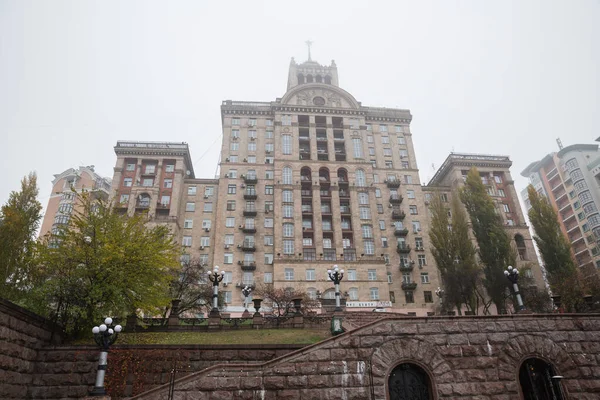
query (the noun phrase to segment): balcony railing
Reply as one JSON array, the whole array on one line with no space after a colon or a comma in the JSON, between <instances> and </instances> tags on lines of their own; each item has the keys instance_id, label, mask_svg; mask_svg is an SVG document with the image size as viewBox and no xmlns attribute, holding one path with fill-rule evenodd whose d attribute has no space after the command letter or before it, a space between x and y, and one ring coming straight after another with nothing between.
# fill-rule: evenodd
<instances>
[{"instance_id":1,"label":"balcony railing","mask_svg":"<svg viewBox=\"0 0 600 400\"><path fill-rule=\"evenodd\" d=\"M406 214L402 211L392 211L392 219L395 220L402 220L405 218Z\"/></svg>"},{"instance_id":2,"label":"balcony railing","mask_svg":"<svg viewBox=\"0 0 600 400\"><path fill-rule=\"evenodd\" d=\"M246 216L256 216L257 214L257 209L254 207L246 207L243 212L243 215Z\"/></svg>"},{"instance_id":3,"label":"balcony railing","mask_svg":"<svg viewBox=\"0 0 600 400\"><path fill-rule=\"evenodd\" d=\"M340 213L343 214L350 214L351 210L350 212L350 207L348 206L340 206L339 209L340 209Z\"/></svg>"},{"instance_id":4,"label":"balcony railing","mask_svg":"<svg viewBox=\"0 0 600 400\"><path fill-rule=\"evenodd\" d=\"M243 180L248 184L253 184L257 183L258 180L257 175L253 174L248 174L246 175L242 175Z\"/></svg>"},{"instance_id":5,"label":"balcony railing","mask_svg":"<svg viewBox=\"0 0 600 400\"><path fill-rule=\"evenodd\" d=\"M240 225L240 228L243 232L248 233L255 233L256 231L256 226L252 225Z\"/></svg>"},{"instance_id":6,"label":"balcony railing","mask_svg":"<svg viewBox=\"0 0 600 400\"><path fill-rule=\"evenodd\" d=\"M256 270L256 262L254 261L238 261L238 265L240 265L242 270L245 271L252 271Z\"/></svg>"},{"instance_id":7,"label":"balcony railing","mask_svg":"<svg viewBox=\"0 0 600 400\"><path fill-rule=\"evenodd\" d=\"M255 190L246 190L244 193L244 199L257 199L257 191Z\"/></svg>"},{"instance_id":8,"label":"balcony railing","mask_svg":"<svg viewBox=\"0 0 600 400\"><path fill-rule=\"evenodd\" d=\"M399 244L397 247L397 252L401 254L405 254L410 253L411 249L411 246L409 245L403 244L405 245Z\"/></svg>"},{"instance_id":9,"label":"balcony railing","mask_svg":"<svg viewBox=\"0 0 600 400\"><path fill-rule=\"evenodd\" d=\"M145 209L150 207L150 201L139 201L137 202L136 203L136 208L141 209Z\"/></svg>"},{"instance_id":10,"label":"balcony railing","mask_svg":"<svg viewBox=\"0 0 600 400\"><path fill-rule=\"evenodd\" d=\"M405 262L407 263L401 263L399 266L399 270L402 272L409 272L413 271L414 265L411 263Z\"/></svg>"},{"instance_id":11,"label":"balcony railing","mask_svg":"<svg viewBox=\"0 0 600 400\"><path fill-rule=\"evenodd\" d=\"M241 249L244 251L248 251L252 252L256 251L255 241L250 241L244 240L241 246Z\"/></svg>"},{"instance_id":12,"label":"balcony railing","mask_svg":"<svg viewBox=\"0 0 600 400\"><path fill-rule=\"evenodd\" d=\"M400 185L400 180L396 179L386 179L386 181L385 182L388 188L398 188Z\"/></svg>"},{"instance_id":13,"label":"balcony railing","mask_svg":"<svg viewBox=\"0 0 600 400\"><path fill-rule=\"evenodd\" d=\"M393 204L401 204L403 200L403 196L399 195L391 195L389 199L389 202Z\"/></svg>"},{"instance_id":14,"label":"balcony railing","mask_svg":"<svg viewBox=\"0 0 600 400\"><path fill-rule=\"evenodd\" d=\"M398 237L402 237L407 235L408 234L408 230L407 228L404 228L400 229L395 229L394 231L394 235Z\"/></svg>"},{"instance_id":15,"label":"balcony railing","mask_svg":"<svg viewBox=\"0 0 600 400\"><path fill-rule=\"evenodd\" d=\"M312 197L312 190L301 190L301 196L304 197Z\"/></svg>"},{"instance_id":16,"label":"balcony railing","mask_svg":"<svg viewBox=\"0 0 600 400\"><path fill-rule=\"evenodd\" d=\"M339 190L339 197L342 198L348 198L350 197L350 193L348 191L344 190Z\"/></svg>"},{"instance_id":17,"label":"balcony railing","mask_svg":"<svg viewBox=\"0 0 600 400\"><path fill-rule=\"evenodd\" d=\"M415 290L417 286L417 283L415 282L403 282L401 286L402 289L406 291L411 290Z\"/></svg>"}]
</instances>

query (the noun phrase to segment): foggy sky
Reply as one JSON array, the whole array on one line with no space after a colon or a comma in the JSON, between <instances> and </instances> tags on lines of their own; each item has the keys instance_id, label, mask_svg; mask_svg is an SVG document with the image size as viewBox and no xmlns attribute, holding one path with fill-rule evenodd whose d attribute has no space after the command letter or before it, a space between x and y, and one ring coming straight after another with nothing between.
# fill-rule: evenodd
<instances>
[{"instance_id":1,"label":"foggy sky","mask_svg":"<svg viewBox=\"0 0 600 400\"><path fill-rule=\"evenodd\" d=\"M46 206L53 176L68 168L93 164L100 175L110 177L116 158L112 149L117 140L188 141L197 177L214 177L221 143L220 101L224 100L271 101L285 93L290 57L302 63L308 57L304 41L313 39L312 58L322 64L337 63L341 86L366 106L409 108L413 114L412 133L422 182L427 182L451 151L510 155L518 192L527 184L519 173L530 163L557 149L556 138L560 137L564 144L591 143L600 135L600 1L552 1L338 1L266 2L254 1L0 1L0 161L4 173L0 182L0 203L4 203L24 175L33 170L38 172L41 203Z\"/></svg>"}]
</instances>

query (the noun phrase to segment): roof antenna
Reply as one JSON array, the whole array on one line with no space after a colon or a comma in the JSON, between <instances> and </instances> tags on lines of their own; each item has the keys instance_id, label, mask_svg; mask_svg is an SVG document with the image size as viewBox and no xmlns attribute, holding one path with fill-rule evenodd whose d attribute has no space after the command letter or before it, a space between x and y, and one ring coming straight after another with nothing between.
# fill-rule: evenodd
<instances>
[{"instance_id":1,"label":"roof antenna","mask_svg":"<svg viewBox=\"0 0 600 400\"><path fill-rule=\"evenodd\" d=\"M560 151L561 150L563 149L563 145L561 139L559 138L557 138L556 141L558 145Z\"/></svg>"},{"instance_id":2,"label":"roof antenna","mask_svg":"<svg viewBox=\"0 0 600 400\"><path fill-rule=\"evenodd\" d=\"M312 41L308 40L304 43L307 45L308 49L308 61L312 61L311 58L311 46L313 43Z\"/></svg>"}]
</instances>

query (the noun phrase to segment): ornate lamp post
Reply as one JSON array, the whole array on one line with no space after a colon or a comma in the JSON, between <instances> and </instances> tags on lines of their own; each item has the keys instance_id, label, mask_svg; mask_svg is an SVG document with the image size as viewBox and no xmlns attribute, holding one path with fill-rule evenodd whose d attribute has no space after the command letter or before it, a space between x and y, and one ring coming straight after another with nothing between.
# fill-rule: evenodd
<instances>
[{"instance_id":1,"label":"ornate lamp post","mask_svg":"<svg viewBox=\"0 0 600 400\"><path fill-rule=\"evenodd\" d=\"M344 270L338 268L338 265L334 265L333 270L328 270L327 272L330 279L334 282L335 288L335 295L336 303L335 312L342 311L340 297L340 290L339 285L343 278L344 274Z\"/></svg>"},{"instance_id":2,"label":"ornate lamp post","mask_svg":"<svg viewBox=\"0 0 600 400\"><path fill-rule=\"evenodd\" d=\"M118 333L122 331L121 325L112 326L113 320L109 317L105 319L103 324L93 327L92 332L94 335L94 340L101 349L97 370L97 374L94 388L89 394L93 396L105 396L106 392L104 388L104 380L107 367L107 356L110 346L117 340Z\"/></svg>"},{"instance_id":3,"label":"ornate lamp post","mask_svg":"<svg viewBox=\"0 0 600 400\"><path fill-rule=\"evenodd\" d=\"M517 285L519 273L517 269L512 267L513 266L508 266L508 269L504 271L504 274L513 285L513 289L517 300L519 311L525 310L525 308L519 291L518 284Z\"/></svg>"},{"instance_id":4,"label":"ornate lamp post","mask_svg":"<svg viewBox=\"0 0 600 400\"><path fill-rule=\"evenodd\" d=\"M249 316L248 305L248 299L252 291L252 289L248 286L247 285L242 289L242 293L244 296L244 306L245 310L243 314L245 316Z\"/></svg>"},{"instance_id":5,"label":"ornate lamp post","mask_svg":"<svg viewBox=\"0 0 600 400\"><path fill-rule=\"evenodd\" d=\"M443 303L444 289L438 287L435 291L436 296L439 298L440 304L442 304Z\"/></svg>"},{"instance_id":6,"label":"ornate lamp post","mask_svg":"<svg viewBox=\"0 0 600 400\"><path fill-rule=\"evenodd\" d=\"M209 317L219 317L220 315L218 308L218 288L219 284L224 278L225 272L223 271L219 272L219 267L215 266L212 271L207 272L209 279L213 284L213 293L212 297L213 301L213 307L210 312Z\"/></svg>"}]
</instances>

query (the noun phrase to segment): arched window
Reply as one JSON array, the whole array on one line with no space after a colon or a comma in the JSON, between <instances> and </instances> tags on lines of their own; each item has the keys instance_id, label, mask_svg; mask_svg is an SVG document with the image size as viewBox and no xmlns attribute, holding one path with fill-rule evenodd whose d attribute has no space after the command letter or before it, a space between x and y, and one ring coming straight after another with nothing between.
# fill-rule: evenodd
<instances>
[{"instance_id":1,"label":"arched window","mask_svg":"<svg viewBox=\"0 0 600 400\"><path fill-rule=\"evenodd\" d=\"M364 170L360 169L359 168L356 172L355 177L356 175L356 186L362 186L360 187L366 186L366 179Z\"/></svg>"},{"instance_id":2,"label":"arched window","mask_svg":"<svg viewBox=\"0 0 600 400\"><path fill-rule=\"evenodd\" d=\"M524 361L519 370L519 381L523 395L524 400L563 400L564 396L560 382L561 377L558 377L553 366L545 361L537 358L531 358Z\"/></svg>"},{"instance_id":3,"label":"arched window","mask_svg":"<svg viewBox=\"0 0 600 400\"><path fill-rule=\"evenodd\" d=\"M142 194L140 194L138 198L138 204L136 204L140 207L149 207L151 198L150 197L148 194L144 193Z\"/></svg>"},{"instance_id":4,"label":"arched window","mask_svg":"<svg viewBox=\"0 0 600 400\"><path fill-rule=\"evenodd\" d=\"M344 183L348 182L348 174L346 169L342 168L339 168L337 172L338 181Z\"/></svg>"},{"instance_id":5,"label":"arched window","mask_svg":"<svg viewBox=\"0 0 600 400\"><path fill-rule=\"evenodd\" d=\"M332 83L331 78L328 74L326 77L325 75L324 81L326 84L330 84Z\"/></svg>"},{"instance_id":6,"label":"arched window","mask_svg":"<svg viewBox=\"0 0 600 400\"><path fill-rule=\"evenodd\" d=\"M330 180L329 170L326 168L324 167L319 169L319 181L322 182L329 182Z\"/></svg>"},{"instance_id":7,"label":"arched window","mask_svg":"<svg viewBox=\"0 0 600 400\"><path fill-rule=\"evenodd\" d=\"M408 363L402 363L395 367L392 371L388 379L389 400L404 400L408 398L412 400L432 400L432 396L431 383L428 375L422 368L414 364ZM410 396L406 397L408 393Z\"/></svg>"},{"instance_id":8,"label":"arched window","mask_svg":"<svg viewBox=\"0 0 600 400\"><path fill-rule=\"evenodd\" d=\"M305 83L305 79L303 74L299 74L297 75L298 83L299 84L303 84Z\"/></svg>"},{"instance_id":9,"label":"arched window","mask_svg":"<svg viewBox=\"0 0 600 400\"><path fill-rule=\"evenodd\" d=\"M321 75L316 75L316 79L315 79L317 83L321 83L323 82L322 77Z\"/></svg>"},{"instance_id":10,"label":"arched window","mask_svg":"<svg viewBox=\"0 0 600 400\"><path fill-rule=\"evenodd\" d=\"M306 83L313 83L313 76L309 74L306 77Z\"/></svg>"},{"instance_id":11,"label":"arched window","mask_svg":"<svg viewBox=\"0 0 600 400\"><path fill-rule=\"evenodd\" d=\"M292 168L288 166L287 166L283 168L282 173L282 178L283 184L292 184Z\"/></svg>"},{"instance_id":12,"label":"arched window","mask_svg":"<svg viewBox=\"0 0 600 400\"><path fill-rule=\"evenodd\" d=\"M309 167L303 167L301 170L301 181L304 182L311 182L311 171Z\"/></svg>"}]
</instances>

